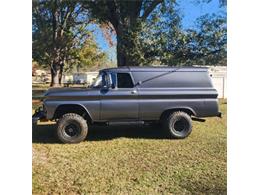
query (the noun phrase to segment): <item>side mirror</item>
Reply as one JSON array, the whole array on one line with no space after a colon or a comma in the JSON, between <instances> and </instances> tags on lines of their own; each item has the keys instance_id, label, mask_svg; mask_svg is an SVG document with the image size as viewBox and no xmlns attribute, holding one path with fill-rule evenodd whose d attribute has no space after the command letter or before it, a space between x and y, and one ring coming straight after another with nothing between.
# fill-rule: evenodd
<instances>
[{"instance_id":1,"label":"side mirror","mask_svg":"<svg viewBox=\"0 0 260 195\"><path fill-rule=\"evenodd\" d=\"M113 83L106 85L103 86L103 89L108 89L106 90L111 89L115 89L116 88L115 84L111 84Z\"/></svg>"},{"instance_id":2,"label":"side mirror","mask_svg":"<svg viewBox=\"0 0 260 195\"><path fill-rule=\"evenodd\" d=\"M110 87L113 89L117 88L116 87L114 83L112 83Z\"/></svg>"}]
</instances>

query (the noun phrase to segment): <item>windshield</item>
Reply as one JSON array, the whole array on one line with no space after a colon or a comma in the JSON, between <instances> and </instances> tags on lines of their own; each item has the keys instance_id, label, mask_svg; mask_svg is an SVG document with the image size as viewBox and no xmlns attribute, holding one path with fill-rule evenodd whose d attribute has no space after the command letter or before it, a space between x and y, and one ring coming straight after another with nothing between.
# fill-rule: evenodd
<instances>
[{"instance_id":1,"label":"windshield","mask_svg":"<svg viewBox=\"0 0 260 195\"><path fill-rule=\"evenodd\" d=\"M113 79L110 73L104 72L100 72L96 79L95 79L93 83L90 87L92 88L96 88L109 87L111 86L113 80L114 82L115 78Z\"/></svg>"},{"instance_id":2,"label":"windshield","mask_svg":"<svg viewBox=\"0 0 260 195\"><path fill-rule=\"evenodd\" d=\"M98 88L102 87L102 81L103 73L99 73L99 74L96 78L91 86L91 88Z\"/></svg>"}]
</instances>

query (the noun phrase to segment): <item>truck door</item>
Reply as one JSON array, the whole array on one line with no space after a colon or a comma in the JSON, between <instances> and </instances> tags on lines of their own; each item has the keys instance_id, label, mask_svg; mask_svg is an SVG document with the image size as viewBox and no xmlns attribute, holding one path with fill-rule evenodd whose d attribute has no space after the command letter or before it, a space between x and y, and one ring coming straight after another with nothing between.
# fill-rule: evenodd
<instances>
[{"instance_id":1,"label":"truck door","mask_svg":"<svg viewBox=\"0 0 260 195\"><path fill-rule=\"evenodd\" d=\"M130 73L109 73L109 79L111 83L110 87L107 87L107 89L101 89L101 112L100 116L101 120L113 121L124 120L138 120L138 112L139 108L138 101L138 92L136 87L135 87Z\"/></svg>"}]
</instances>

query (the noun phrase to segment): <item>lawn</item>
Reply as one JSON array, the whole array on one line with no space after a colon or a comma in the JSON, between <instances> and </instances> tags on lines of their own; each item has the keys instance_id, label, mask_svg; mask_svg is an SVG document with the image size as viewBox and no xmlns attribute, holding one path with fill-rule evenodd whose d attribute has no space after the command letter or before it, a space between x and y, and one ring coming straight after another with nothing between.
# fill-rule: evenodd
<instances>
[{"instance_id":1,"label":"lawn","mask_svg":"<svg viewBox=\"0 0 260 195\"><path fill-rule=\"evenodd\" d=\"M220 107L223 114L223 119L215 118L209 118L205 123L193 122L193 131L189 137L183 140L170 140L165 138L159 126L129 127L91 127L86 141L82 143L73 145L59 144L54 136L55 124L46 123L42 123L33 128L33 194L148 194L226 194L227 186L227 172L226 155L227 149L226 102L221 100Z\"/></svg>"}]
</instances>

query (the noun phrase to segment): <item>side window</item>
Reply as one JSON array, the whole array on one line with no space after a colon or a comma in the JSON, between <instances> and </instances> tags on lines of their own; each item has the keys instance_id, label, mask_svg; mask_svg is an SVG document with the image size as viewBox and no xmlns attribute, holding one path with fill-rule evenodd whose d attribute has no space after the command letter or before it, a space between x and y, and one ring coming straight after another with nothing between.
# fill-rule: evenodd
<instances>
[{"instance_id":1,"label":"side window","mask_svg":"<svg viewBox=\"0 0 260 195\"><path fill-rule=\"evenodd\" d=\"M134 87L133 82L129 73L117 73L117 87L120 88L132 88Z\"/></svg>"}]
</instances>

